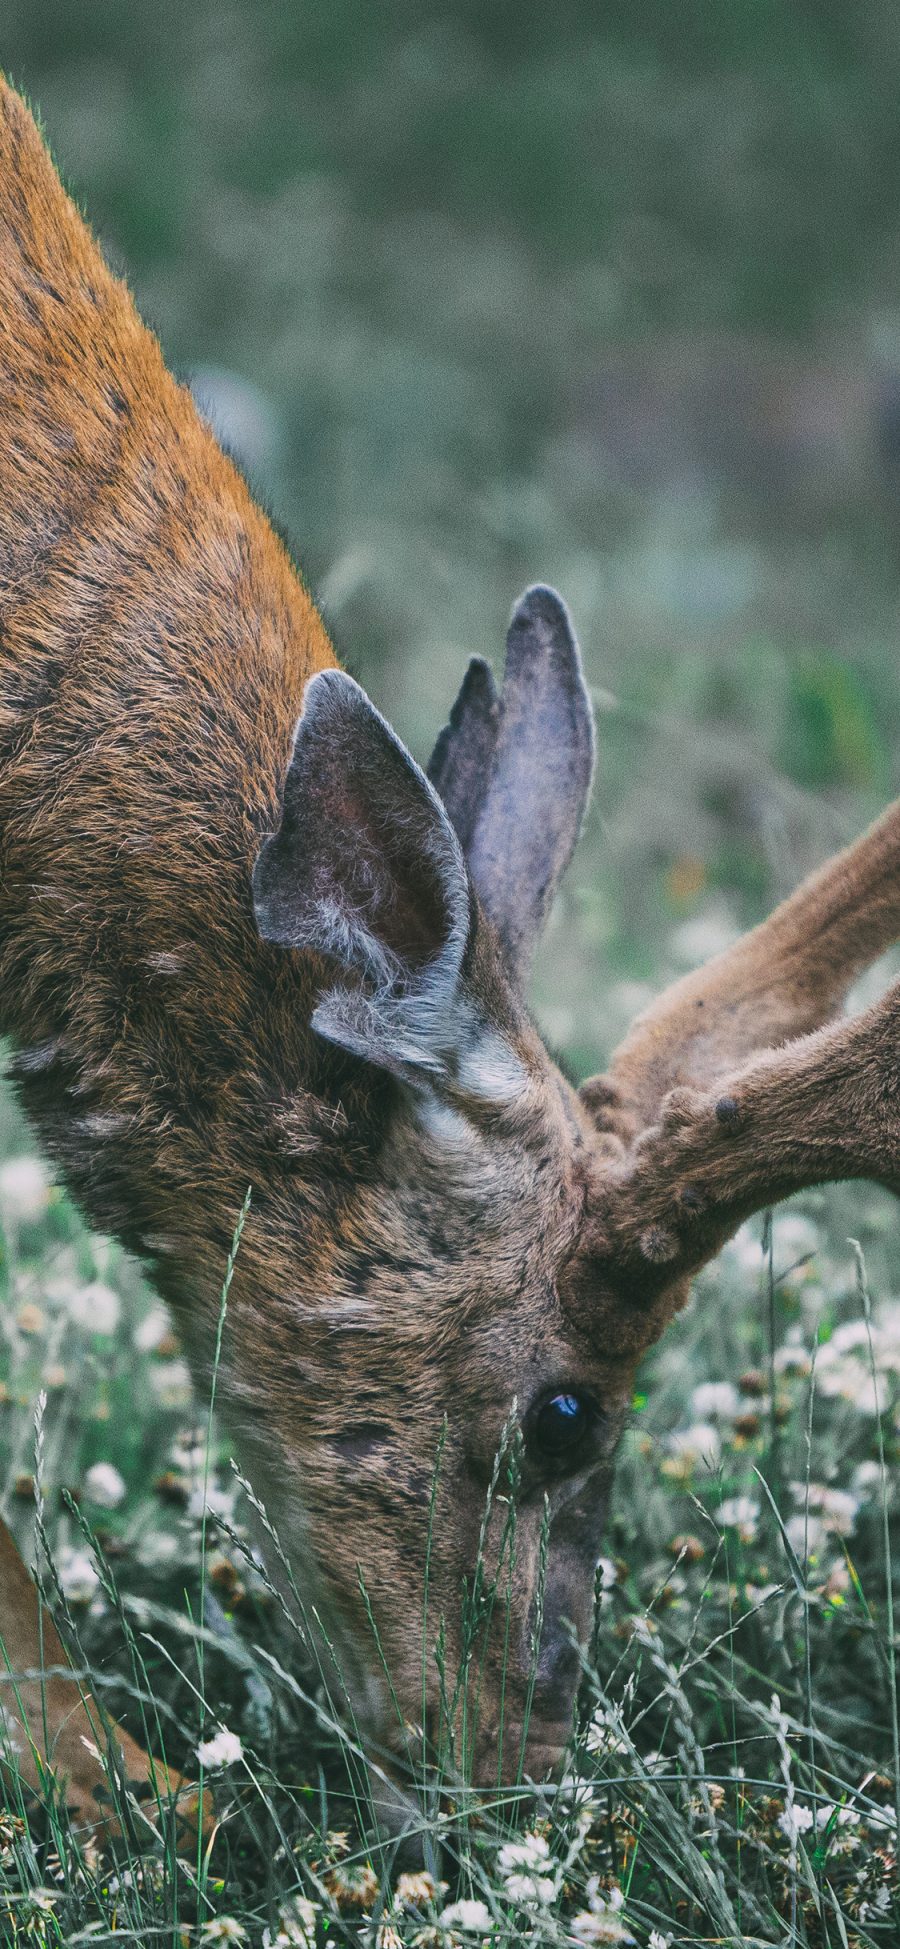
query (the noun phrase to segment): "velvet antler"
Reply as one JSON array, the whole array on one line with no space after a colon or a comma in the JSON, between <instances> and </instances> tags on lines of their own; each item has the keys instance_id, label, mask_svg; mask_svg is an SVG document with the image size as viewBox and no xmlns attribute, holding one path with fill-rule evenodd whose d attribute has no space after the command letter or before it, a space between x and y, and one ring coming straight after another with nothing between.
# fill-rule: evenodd
<instances>
[{"instance_id":1,"label":"velvet antler","mask_svg":"<svg viewBox=\"0 0 900 1949\"><path fill-rule=\"evenodd\" d=\"M606 1250L638 1276L656 1265L662 1283L682 1282L712 1257L748 1215L813 1183L863 1176L900 1189L900 982L860 1016L833 1021L855 976L900 935L900 805L898 801L868 832L803 884L768 920L702 969L675 984L636 1022L613 1059L609 1073L585 1084L581 1095L599 1127L619 1137L624 1153L612 1176L604 1227Z\"/></svg>"},{"instance_id":2,"label":"velvet antler","mask_svg":"<svg viewBox=\"0 0 900 1949\"><path fill-rule=\"evenodd\" d=\"M750 1057L816 1030L839 1012L855 977L900 936L900 804L898 800L865 834L812 875L769 918L699 970L672 984L634 1024L613 1058L608 1072L584 1084L580 1095L601 1129L615 1131L628 1143L657 1121L664 1098L677 1085L709 1086Z\"/></svg>"}]
</instances>

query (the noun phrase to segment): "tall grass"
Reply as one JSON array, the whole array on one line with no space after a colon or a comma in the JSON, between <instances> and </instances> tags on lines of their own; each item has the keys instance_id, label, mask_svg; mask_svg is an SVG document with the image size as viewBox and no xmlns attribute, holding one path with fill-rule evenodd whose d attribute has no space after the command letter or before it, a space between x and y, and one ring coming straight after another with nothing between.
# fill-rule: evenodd
<instances>
[{"instance_id":1,"label":"tall grass","mask_svg":"<svg viewBox=\"0 0 900 1949\"><path fill-rule=\"evenodd\" d=\"M503 1613L514 1546L518 1431L504 1430L488 1499L506 1527L491 1577L481 1556L465 1594L461 1669L441 1671L447 1707L443 1755L413 1751L406 1788L418 1867L393 1839L382 1814L392 1781L355 1729L334 1648L286 1566L275 1587L254 1548L270 1521L203 1403L192 1401L169 1331L117 1249L91 1239L44 1176L17 1163L0 1167L0 1195L6 1224L2 1441L4 1505L27 1546L37 1495L47 1591L96 1700L172 1764L197 1777L206 1753L218 1818L212 1838L180 1854L174 1808L130 1806L127 1783L109 1775L125 1835L107 1854L71 1831L51 1779L39 1805L23 1789L11 1750L0 1767L0 1926L9 1942L370 1943L384 1949L449 1942L890 1944L898 1936L896 1652L893 1622L900 1305L875 1298L847 1239L840 1193L744 1233L702 1280L691 1310L647 1370L623 1449L590 1657L585 1658L579 1716L561 1779L476 1792L467 1784L485 1629ZM875 1268L886 1264L885 1206L875 1195L854 1214ZM441 1663L443 1636L423 1565L424 1671ZM39 1468L33 1463L35 1399L43 1389ZM4 1687L8 1741L16 1735L14 1699ZM122 1476L121 1502L97 1462Z\"/></svg>"}]
</instances>

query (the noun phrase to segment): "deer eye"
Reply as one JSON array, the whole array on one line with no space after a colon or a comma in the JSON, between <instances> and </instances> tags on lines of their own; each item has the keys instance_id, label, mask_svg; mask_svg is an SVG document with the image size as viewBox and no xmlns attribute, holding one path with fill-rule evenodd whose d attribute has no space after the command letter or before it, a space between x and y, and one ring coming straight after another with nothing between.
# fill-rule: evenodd
<instances>
[{"instance_id":1,"label":"deer eye","mask_svg":"<svg viewBox=\"0 0 900 1949\"><path fill-rule=\"evenodd\" d=\"M571 1458L585 1440L593 1418L592 1410L588 1401L576 1392L567 1390L558 1392L542 1403L530 1416L526 1434L527 1445L535 1455L554 1460Z\"/></svg>"}]
</instances>

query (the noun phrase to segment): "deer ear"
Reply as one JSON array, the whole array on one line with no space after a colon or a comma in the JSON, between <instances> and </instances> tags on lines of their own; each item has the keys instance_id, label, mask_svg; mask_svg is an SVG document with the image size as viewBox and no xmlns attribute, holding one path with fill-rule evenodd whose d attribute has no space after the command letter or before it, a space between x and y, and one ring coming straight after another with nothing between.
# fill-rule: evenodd
<instances>
[{"instance_id":1,"label":"deer ear","mask_svg":"<svg viewBox=\"0 0 900 1949\"><path fill-rule=\"evenodd\" d=\"M251 879L255 915L261 938L286 947L312 950L333 959L355 981L331 988L318 1003L311 1021L318 1034L398 1074L441 1073L465 1031L460 971L470 925L470 887L460 845L446 812L431 784L356 682L341 671L328 670L315 675L307 685L284 789L281 826L260 850Z\"/></svg>"},{"instance_id":2,"label":"deer ear","mask_svg":"<svg viewBox=\"0 0 900 1949\"><path fill-rule=\"evenodd\" d=\"M574 850L590 791L594 762L593 718L576 639L562 598L549 588L537 586L525 592L514 610L508 634L503 690L499 698L487 664L473 658L449 721L437 742L428 773L441 794L465 852L481 901L499 933L510 972L521 985L561 878Z\"/></svg>"}]
</instances>

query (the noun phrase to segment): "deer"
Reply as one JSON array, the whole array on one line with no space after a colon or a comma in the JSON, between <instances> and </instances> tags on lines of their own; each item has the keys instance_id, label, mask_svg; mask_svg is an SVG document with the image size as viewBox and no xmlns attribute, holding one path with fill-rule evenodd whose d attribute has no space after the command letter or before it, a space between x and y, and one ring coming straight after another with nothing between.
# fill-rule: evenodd
<instances>
[{"instance_id":1,"label":"deer","mask_svg":"<svg viewBox=\"0 0 900 1949\"><path fill-rule=\"evenodd\" d=\"M252 1190L222 1332L217 1408L295 1572L297 1588L336 1648L354 1718L372 1752L401 1755L407 1723L435 1743L443 1708L432 1652L440 1623L448 1671L462 1657L459 1594L482 1549L489 1569L499 1563L498 1520L483 1517L505 1431L515 1424L518 1510L504 1602L488 1625L465 1766L476 1781L552 1775L569 1738L615 1461L640 1362L687 1300L693 1277L750 1215L812 1184L861 1176L900 1189L900 986L856 1016L843 1012L850 984L900 933L900 803L727 951L669 988L635 1021L604 1074L573 1086L543 1044L525 1000L533 952L580 833L596 760L592 707L568 610L552 589L535 584L513 609L502 685L476 655L425 770L338 661L312 599L237 468L219 447L66 193L25 103L5 82L0 93L0 1026L14 1048L10 1073L37 1136L88 1219L134 1252L172 1314L199 1389L210 1387L223 1267L248 1185ZM106 1775L97 1746L97 1703L75 1675L8 1531L0 1532L0 1697L21 1715L24 1777L54 1782L78 1821L100 1824ZM112 1745L128 1780L179 1793L185 1785L113 1724Z\"/></svg>"}]
</instances>

